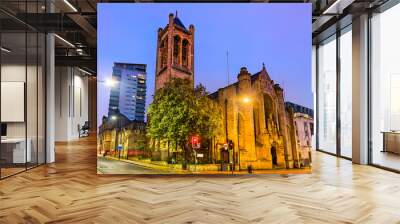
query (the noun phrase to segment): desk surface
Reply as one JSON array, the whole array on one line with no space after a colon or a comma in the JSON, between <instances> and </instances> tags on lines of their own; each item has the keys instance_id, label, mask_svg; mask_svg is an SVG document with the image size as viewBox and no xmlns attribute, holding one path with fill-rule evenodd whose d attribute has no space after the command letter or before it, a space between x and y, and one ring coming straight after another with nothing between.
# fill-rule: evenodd
<instances>
[{"instance_id":1,"label":"desk surface","mask_svg":"<svg viewBox=\"0 0 400 224\"><path fill-rule=\"evenodd\" d=\"M1 139L1 143L18 143L25 142L26 139L24 138L4 138L6 139ZM27 140L29 141L29 137Z\"/></svg>"}]
</instances>

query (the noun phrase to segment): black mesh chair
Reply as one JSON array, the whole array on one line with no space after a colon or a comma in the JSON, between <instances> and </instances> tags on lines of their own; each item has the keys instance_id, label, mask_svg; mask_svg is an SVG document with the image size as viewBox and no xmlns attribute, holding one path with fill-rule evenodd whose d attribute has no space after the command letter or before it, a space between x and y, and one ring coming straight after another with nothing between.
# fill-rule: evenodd
<instances>
[{"instance_id":1,"label":"black mesh chair","mask_svg":"<svg viewBox=\"0 0 400 224\"><path fill-rule=\"evenodd\" d=\"M90 124L89 126L89 121L85 121L84 125L80 127L79 126L81 125L78 125L79 133L79 138L83 137L87 137L89 134Z\"/></svg>"}]
</instances>

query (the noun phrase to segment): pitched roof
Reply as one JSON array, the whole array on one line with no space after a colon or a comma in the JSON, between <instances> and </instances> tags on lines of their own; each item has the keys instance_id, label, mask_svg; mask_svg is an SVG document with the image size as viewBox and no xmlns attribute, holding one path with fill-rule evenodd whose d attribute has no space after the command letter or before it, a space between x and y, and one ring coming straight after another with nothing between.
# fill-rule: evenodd
<instances>
[{"instance_id":1,"label":"pitched roof","mask_svg":"<svg viewBox=\"0 0 400 224\"><path fill-rule=\"evenodd\" d=\"M264 65L263 64L263 69L260 71L250 76L251 79L251 83L254 83L257 79L259 76L259 75L263 73L263 71L265 71L267 78L267 80L271 80L271 79L267 71L266 70ZM209 94L209 97L213 99L216 99L218 95L218 91L220 90L217 90L216 92ZM237 86L238 82L233 83L220 89L224 89L231 86Z\"/></svg>"},{"instance_id":2,"label":"pitched roof","mask_svg":"<svg viewBox=\"0 0 400 224\"><path fill-rule=\"evenodd\" d=\"M251 83L255 83L254 82L258 77L261 73L261 71L260 71L252 75L251 76Z\"/></svg>"},{"instance_id":3,"label":"pitched roof","mask_svg":"<svg viewBox=\"0 0 400 224\"><path fill-rule=\"evenodd\" d=\"M306 114L313 118L314 113L313 110L313 109L307 107L291 102L287 101L286 103L285 101L285 107L287 108L292 107L295 113L301 113Z\"/></svg>"},{"instance_id":4,"label":"pitched roof","mask_svg":"<svg viewBox=\"0 0 400 224\"><path fill-rule=\"evenodd\" d=\"M174 18L174 24L182 28L186 31L187 31L186 27L184 25L181 21L177 16L177 14Z\"/></svg>"}]
</instances>

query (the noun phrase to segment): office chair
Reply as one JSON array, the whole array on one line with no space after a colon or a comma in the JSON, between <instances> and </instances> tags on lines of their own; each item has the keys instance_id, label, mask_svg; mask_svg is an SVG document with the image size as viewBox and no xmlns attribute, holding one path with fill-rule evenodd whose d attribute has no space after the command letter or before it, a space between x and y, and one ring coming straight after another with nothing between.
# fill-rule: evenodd
<instances>
[{"instance_id":1,"label":"office chair","mask_svg":"<svg viewBox=\"0 0 400 224\"><path fill-rule=\"evenodd\" d=\"M90 128L89 121L85 121L84 125L81 127L79 127L81 125L78 125L79 130L79 138L84 137L90 136L89 135L89 130Z\"/></svg>"}]
</instances>

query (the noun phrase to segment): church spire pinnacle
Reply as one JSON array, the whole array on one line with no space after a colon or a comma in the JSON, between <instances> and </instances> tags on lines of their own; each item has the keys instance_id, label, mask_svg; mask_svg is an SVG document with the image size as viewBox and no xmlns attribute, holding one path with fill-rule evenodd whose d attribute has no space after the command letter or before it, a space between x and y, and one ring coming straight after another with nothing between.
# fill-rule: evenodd
<instances>
[{"instance_id":1,"label":"church spire pinnacle","mask_svg":"<svg viewBox=\"0 0 400 224\"><path fill-rule=\"evenodd\" d=\"M176 10L175 16L177 19L178 15L178 11Z\"/></svg>"}]
</instances>

